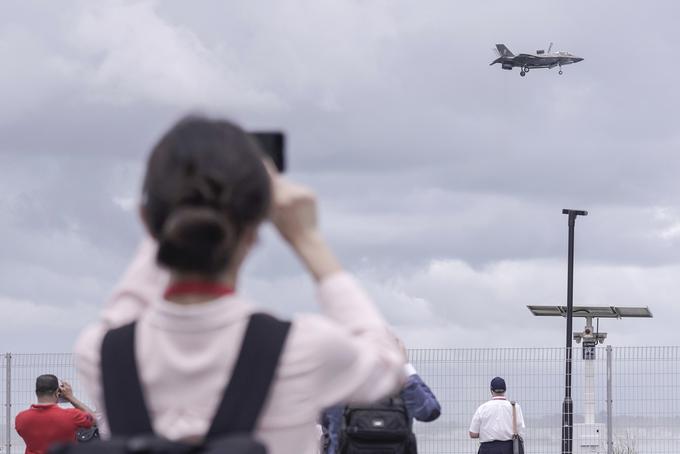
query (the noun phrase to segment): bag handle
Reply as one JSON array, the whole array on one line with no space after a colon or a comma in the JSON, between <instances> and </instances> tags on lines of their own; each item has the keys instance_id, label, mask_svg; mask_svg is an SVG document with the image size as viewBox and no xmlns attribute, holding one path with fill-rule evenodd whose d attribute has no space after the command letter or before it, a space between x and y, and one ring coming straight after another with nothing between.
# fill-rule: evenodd
<instances>
[{"instance_id":1,"label":"bag handle","mask_svg":"<svg viewBox=\"0 0 680 454\"><path fill-rule=\"evenodd\" d=\"M511 401L512 409L512 424L513 438L516 438L518 435L517 429L516 410L516 403L515 401Z\"/></svg>"},{"instance_id":2,"label":"bag handle","mask_svg":"<svg viewBox=\"0 0 680 454\"><path fill-rule=\"evenodd\" d=\"M209 439L230 433L249 433L254 430L259 416L268 396L291 323L282 321L264 313L257 313L252 315L242 342L241 349L235 367L218 408L206 438Z\"/></svg>"},{"instance_id":3,"label":"bag handle","mask_svg":"<svg viewBox=\"0 0 680 454\"><path fill-rule=\"evenodd\" d=\"M153 430L142 390L135 358L135 333L136 323L133 322L115 329L109 330L103 338L101 350L101 377L105 411L112 436L130 437L140 435L153 435Z\"/></svg>"}]
</instances>

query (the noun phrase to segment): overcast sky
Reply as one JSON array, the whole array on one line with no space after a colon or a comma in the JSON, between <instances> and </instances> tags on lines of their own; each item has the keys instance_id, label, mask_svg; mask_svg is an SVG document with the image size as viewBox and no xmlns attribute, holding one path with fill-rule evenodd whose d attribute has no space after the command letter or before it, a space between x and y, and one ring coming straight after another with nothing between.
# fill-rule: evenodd
<instances>
[{"instance_id":1,"label":"overcast sky","mask_svg":"<svg viewBox=\"0 0 680 454\"><path fill-rule=\"evenodd\" d=\"M217 1L48 1L4 0L0 12L0 352L69 351L81 328L95 317L142 235L135 213L145 158L154 142L182 113L201 112L230 117L248 128L282 128L288 133L290 177L311 185L320 195L323 230L347 267L358 276L410 347L561 346L564 340L564 319L533 318L525 305L566 303L567 222L561 208L587 209L590 215L577 221L575 304L650 306L655 319L601 322L613 345L678 345L676 321L680 315L680 130L677 126L679 100L677 48L679 7L675 2L561 1L489 1L309 0L234 2ZM315 309L311 283L301 267L268 227L248 266L240 289L281 314ZM545 48L550 42L586 60L563 70L532 70L526 77L491 65L494 44L503 42L515 53Z\"/></svg>"}]
</instances>

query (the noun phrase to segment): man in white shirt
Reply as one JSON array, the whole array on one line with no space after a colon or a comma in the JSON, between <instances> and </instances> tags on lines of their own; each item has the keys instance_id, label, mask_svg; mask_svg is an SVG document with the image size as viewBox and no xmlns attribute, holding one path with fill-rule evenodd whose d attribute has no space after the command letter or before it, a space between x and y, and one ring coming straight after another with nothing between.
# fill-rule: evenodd
<instances>
[{"instance_id":1,"label":"man in white shirt","mask_svg":"<svg viewBox=\"0 0 680 454\"><path fill-rule=\"evenodd\" d=\"M506 398L506 383L502 377L494 377L491 382L490 387L492 399L481 405L474 414L469 430L470 438L479 439L480 443L478 454L512 454L513 420L513 406ZM523 436L525 427L523 416L519 404L515 404L517 430L520 436Z\"/></svg>"}]
</instances>

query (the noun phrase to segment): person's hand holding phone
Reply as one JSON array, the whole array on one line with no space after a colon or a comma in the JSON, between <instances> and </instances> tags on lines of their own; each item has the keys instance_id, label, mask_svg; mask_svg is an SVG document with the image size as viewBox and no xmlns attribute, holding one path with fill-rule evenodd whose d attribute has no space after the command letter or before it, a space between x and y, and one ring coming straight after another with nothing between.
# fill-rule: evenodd
<instances>
[{"instance_id":1,"label":"person's hand holding phone","mask_svg":"<svg viewBox=\"0 0 680 454\"><path fill-rule=\"evenodd\" d=\"M59 389L59 393L62 398L70 402L72 402L74 397L73 392L71 385L67 382L63 380L60 384Z\"/></svg>"},{"instance_id":2,"label":"person's hand holding phone","mask_svg":"<svg viewBox=\"0 0 680 454\"><path fill-rule=\"evenodd\" d=\"M58 392L59 396L70 403L74 407L89 414L96 425L96 416L93 410L86 405L75 397L73 391L72 386L67 381L62 381L59 386L59 390Z\"/></svg>"},{"instance_id":3,"label":"person's hand holding phone","mask_svg":"<svg viewBox=\"0 0 680 454\"><path fill-rule=\"evenodd\" d=\"M306 187L292 182L281 176L271 164L266 163L272 180L272 200L271 219L281 235L291 246L307 267L316 280L320 280L336 272L341 271L341 266L322 237L318 227L317 204L316 197L312 190Z\"/></svg>"},{"instance_id":4,"label":"person's hand holding phone","mask_svg":"<svg viewBox=\"0 0 680 454\"><path fill-rule=\"evenodd\" d=\"M273 175L273 200L271 218L280 233L293 247L306 241L311 237L318 235L317 206L315 194L308 188L291 182L280 175Z\"/></svg>"}]
</instances>

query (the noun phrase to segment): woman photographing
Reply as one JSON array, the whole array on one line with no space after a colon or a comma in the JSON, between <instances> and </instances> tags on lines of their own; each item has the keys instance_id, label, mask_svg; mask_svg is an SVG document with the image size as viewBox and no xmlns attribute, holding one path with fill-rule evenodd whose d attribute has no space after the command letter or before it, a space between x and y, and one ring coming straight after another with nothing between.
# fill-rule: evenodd
<instances>
[{"instance_id":1,"label":"woman photographing","mask_svg":"<svg viewBox=\"0 0 680 454\"><path fill-rule=\"evenodd\" d=\"M254 347L279 343L271 380L259 406L252 433L273 454L308 454L317 450L316 420L323 409L341 402L369 402L385 396L400 388L405 359L380 313L352 276L343 270L318 229L316 199L311 191L287 180L265 165L257 144L242 129L230 122L190 116L173 126L154 147L147 163L140 213L150 238L143 243L102 313L100 320L82 334L75 348L80 377L99 408L112 412L117 402L104 392L101 368L109 364L101 358L104 337L110 330L130 325L134 343L134 365L153 433L177 441L200 442L208 433L240 359L241 348L249 332ZM263 311L240 294L240 270L256 243L259 226L269 219L305 267L316 284L317 299L322 314L298 314L287 324L268 318L272 330L251 330L251 318ZM105 434L109 428L117 435L106 414L102 414L100 427ZM130 411L130 421L139 412ZM265 361L250 357L251 362Z\"/></svg>"}]
</instances>

